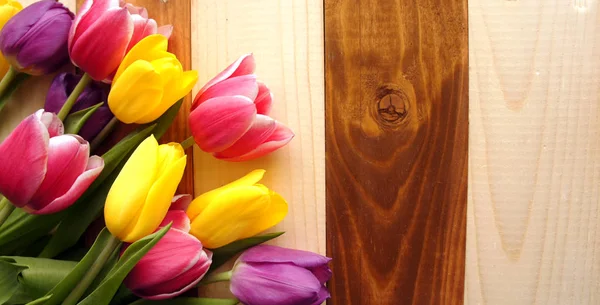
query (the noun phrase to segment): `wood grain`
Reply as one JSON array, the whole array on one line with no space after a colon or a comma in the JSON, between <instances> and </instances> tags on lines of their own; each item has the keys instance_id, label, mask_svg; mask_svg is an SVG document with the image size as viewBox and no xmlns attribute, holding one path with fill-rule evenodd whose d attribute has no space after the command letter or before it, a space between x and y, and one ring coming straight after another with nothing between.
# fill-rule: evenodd
<instances>
[{"instance_id":1,"label":"wood grain","mask_svg":"<svg viewBox=\"0 0 600 305\"><path fill-rule=\"evenodd\" d=\"M380 305L413 304L463 304L466 221L468 103L467 0L439 0L409 1L362 0L358 1L326 0L325 4L327 220L328 253L333 257L334 277L330 285L333 297L329 304L376 304Z\"/></svg>"},{"instance_id":2,"label":"wood grain","mask_svg":"<svg viewBox=\"0 0 600 305\"><path fill-rule=\"evenodd\" d=\"M291 127L296 136L288 146L265 157L252 161L240 163L230 163L217 160L195 147L196 194L201 193L232 181L257 168L268 170L262 183L281 194L289 203L289 213L285 220L273 230L283 230L287 233L274 242L278 245L308 250L325 254L325 189L324 112L323 33L323 9L322 0L250 0L199 0L192 2L192 67L200 72L200 79L197 89L241 55L252 51L256 59L258 78L266 83L273 92L275 99L272 116Z\"/></svg>"},{"instance_id":3,"label":"wood grain","mask_svg":"<svg viewBox=\"0 0 600 305\"><path fill-rule=\"evenodd\" d=\"M568 0L500 1L470 0L469 5L470 27L470 124L469 173L466 299L468 304L562 304L600 304L600 264L596 251L600 249L600 224L598 204L600 159L599 125L600 87L600 5L598 1L584 0Z\"/></svg>"}]
</instances>

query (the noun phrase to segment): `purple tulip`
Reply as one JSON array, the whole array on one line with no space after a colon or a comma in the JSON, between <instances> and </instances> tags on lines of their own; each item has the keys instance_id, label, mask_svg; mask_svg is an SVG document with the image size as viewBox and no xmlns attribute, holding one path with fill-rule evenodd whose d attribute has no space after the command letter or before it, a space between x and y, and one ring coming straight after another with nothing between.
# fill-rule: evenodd
<instances>
[{"instance_id":1,"label":"purple tulip","mask_svg":"<svg viewBox=\"0 0 600 305\"><path fill-rule=\"evenodd\" d=\"M35 3L25 8L10 19L5 25L0 33L0 50L11 65L19 71L34 75L41 75L54 72L69 61L67 40L74 16L72 12L60 3L54 0L44 0Z\"/></svg>"},{"instance_id":2,"label":"purple tulip","mask_svg":"<svg viewBox=\"0 0 600 305\"><path fill-rule=\"evenodd\" d=\"M332 273L327 264L331 259L311 252L289 249L274 246L260 245L245 251L235 264L230 284L230 290L243 304L250 305L318 305L331 296L324 284L331 278Z\"/></svg>"},{"instance_id":3,"label":"purple tulip","mask_svg":"<svg viewBox=\"0 0 600 305\"><path fill-rule=\"evenodd\" d=\"M163 227L172 222L172 227L163 237L136 265L123 282L134 294L145 299L156 300L169 299L178 296L192 288L201 280L208 271L212 262L212 252L204 249L201 242L189 233L190 227L190 221L186 214L183 210L170 210L159 227ZM172 207L187 206L191 200L191 196L187 195L183 197L177 196L173 199Z\"/></svg>"},{"instance_id":4,"label":"purple tulip","mask_svg":"<svg viewBox=\"0 0 600 305\"><path fill-rule=\"evenodd\" d=\"M65 209L73 204L85 191L101 172L104 166L104 160L97 156L89 157L89 146L87 142L77 135L63 135L63 124L54 114L40 110L23 120L9 136L0 145L0 192L14 205L34 214L51 214Z\"/></svg>"},{"instance_id":5,"label":"purple tulip","mask_svg":"<svg viewBox=\"0 0 600 305\"><path fill-rule=\"evenodd\" d=\"M70 113L76 112L93 106L101 102L105 102L102 106L98 108L83 126L79 133L83 138L90 142L95 138L110 121L114 116L108 106L107 101L109 86L99 83L93 82L87 86L78 98ZM49 112L58 113L80 80L82 76L77 75L70 73L60 73L54 79L47 94L44 109Z\"/></svg>"}]
</instances>

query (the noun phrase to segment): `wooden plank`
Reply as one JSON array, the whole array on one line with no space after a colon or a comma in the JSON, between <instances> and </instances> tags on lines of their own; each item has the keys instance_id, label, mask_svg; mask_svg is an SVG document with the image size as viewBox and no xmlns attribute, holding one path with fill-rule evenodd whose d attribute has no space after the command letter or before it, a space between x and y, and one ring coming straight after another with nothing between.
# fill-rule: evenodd
<instances>
[{"instance_id":1,"label":"wooden plank","mask_svg":"<svg viewBox=\"0 0 600 305\"><path fill-rule=\"evenodd\" d=\"M600 267L596 253L600 246L598 235L600 225L598 203L600 157L599 126L600 86L600 5L598 1L574 0L499 1L469 0L471 74L469 174L466 297L468 304L598 304L600 300Z\"/></svg>"},{"instance_id":2,"label":"wooden plank","mask_svg":"<svg viewBox=\"0 0 600 305\"><path fill-rule=\"evenodd\" d=\"M413 304L463 304L466 220L467 178L468 87L467 0L434 0L412 1L362 0L358 1L326 0L325 4L327 220L328 253L333 257L334 277L329 286L334 294L330 304L376 304L380 305Z\"/></svg>"},{"instance_id":3,"label":"wooden plank","mask_svg":"<svg viewBox=\"0 0 600 305\"><path fill-rule=\"evenodd\" d=\"M284 1L264 0L247 1L243 0L199 0L192 2L192 67L200 72L200 79L196 91L207 81L243 54L253 52L256 59L258 77L269 86L276 98L271 116L291 127L297 135L288 146L268 156L242 163L230 163L217 160L196 148L194 161L197 194L201 193L232 181L257 168L268 170L262 183L285 196L289 203L289 213L286 219L274 229L286 231L285 235L274 242L278 245L313 251L325 254L325 188L323 38L323 8L321 0L288 0Z\"/></svg>"}]
</instances>

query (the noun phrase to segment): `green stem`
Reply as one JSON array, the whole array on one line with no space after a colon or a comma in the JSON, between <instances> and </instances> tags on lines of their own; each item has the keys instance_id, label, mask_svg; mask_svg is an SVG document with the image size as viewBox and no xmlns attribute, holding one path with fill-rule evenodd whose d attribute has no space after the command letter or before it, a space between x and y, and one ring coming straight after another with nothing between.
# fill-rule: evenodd
<instances>
[{"instance_id":1,"label":"green stem","mask_svg":"<svg viewBox=\"0 0 600 305\"><path fill-rule=\"evenodd\" d=\"M11 204L9 200L3 197L1 201L0 199L0 228L9 217L14 210L15 208L16 207L12 204Z\"/></svg>"},{"instance_id":2,"label":"green stem","mask_svg":"<svg viewBox=\"0 0 600 305\"><path fill-rule=\"evenodd\" d=\"M184 141L180 143L184 150L186 150L194 145L195 143L193 136L191 136L185 140Z\"/></svg>"},{"instance_id":3,"label":"green stem","mask_svg":"<svg viewBox=\"0 0 600 305\"><path fill-rule=\"evenodd\" d=\"M92 80L90 76L86 72L72 92L58 114L58 118L64 121L80 95Z\"/></svg>"},{"instance_id":4,"label":"green stem","mask_svg":"<svg viewBox=\"0 0 600 305\"><path fill-rule=\"evenodd\" d=\"M80 299L93 281L100 272L111 255L116 248L121 245L121 241L112 235L106 246L99 255L93 264L84 276L65 299L62 303L62 305L73 305L77 304Z\"/></svg>"},{"instance_id":5,"label":"green stem","mask_svg":"<svg viewBox=\"0 0 600 305\"><path fill-rule=\"evenodd\" d=\"M0 110L2 110L8 99L4 97L8 93L10 85L15 79L19 73L17 70L16 70L11 66L9 66L9 69L0 82Z\"/></svg>"},{"instance_id":6,"label":"green stem","mask_svg":"<svg viewBox=\"0 0 600 305\"><path fill-rule=\"evenodd\" d=\"M205 285L213 283L225 281L229 281L231 278L232 274L232 270L229 271L211 275L202 279L199 284L201 285Z\"/></svg>"},{"instance_id":7,"label":"green stem","mask_svg":"<svg viewBox=\"0 0 600 305\"><path fill-rule=\"evenodd\" d=\"M109 122L92 141L90 145L91 149L92 152L96 150L102 143L107 136L112 132L119 122L115 115Z\"/></svg>"}]
</instances>

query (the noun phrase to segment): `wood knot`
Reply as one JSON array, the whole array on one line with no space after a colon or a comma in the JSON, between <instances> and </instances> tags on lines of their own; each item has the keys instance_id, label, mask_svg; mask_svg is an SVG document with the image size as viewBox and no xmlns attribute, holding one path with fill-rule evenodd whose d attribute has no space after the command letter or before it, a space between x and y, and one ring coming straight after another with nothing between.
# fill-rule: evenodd
<instances>
[{"instance_id":1,"label":"wood knot","mask_svg":"<svg viewBox=\"0 0 600 305\"><path fill-rule=\"evenodd\" d=\"M410 105L410 101L407 95L400 89L396 86L385 85L377 89L375 97L376 99L376 105L374 114L376 115L376 119L381 125L394 128L404 124L406 122L409 115Z\"/></svg>"},{"instance_id":2,"label":"wood knot","mask_svg":"<svg viewBox=\"0 0 600 305\"><path fill-rule=\"evenodd\" d=\"M406 117L408 104L406 99L401 95L394 93L385 95L385 96L379 100L378 105L378 112L380 117L384 120L388 122L392 123Z\"/></svg>"}]
</instances>

